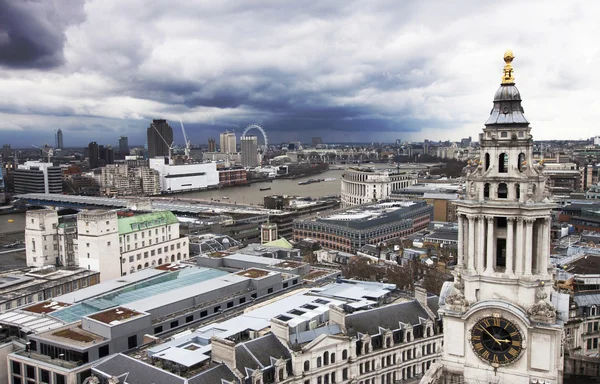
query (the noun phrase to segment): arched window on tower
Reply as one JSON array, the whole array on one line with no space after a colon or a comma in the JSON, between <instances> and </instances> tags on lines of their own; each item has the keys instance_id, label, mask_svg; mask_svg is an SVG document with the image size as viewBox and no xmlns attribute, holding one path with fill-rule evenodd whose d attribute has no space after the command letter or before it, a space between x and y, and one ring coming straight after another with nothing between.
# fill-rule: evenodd
<instances>
[{"instance_id":1,"label":"arched window on tower","mask_svg":"<svg viewBox=\"0 0 600 384\"><path fill-rule=\"evenodd\" d=\"M517 200L520 200L520 184L516 183L518 184L515 184L515 195Z\"/></svg>"},{"instance_id":2,"label":"arched window on tower","mask_svg":"<svg viewBox=\"0 0 600 384\"><path fill-rule=\"evenodd\" d=\"M489 199L490 195L490 184L488 183L487 182L484 186L484 199Z\"/></svg>"},{"instance_id":3,"label":"arched window on tower","mask_svg":"<svg viewBox=\"0 0 600 384\"><path fill-rule=\"evenodd\" d=\"M505 183L500 183L498 187L498 198L505 199L508 197L508 191L507 184Z\"/></svg>"},{"instance_id":4,"label":"arched window on tower","mask_svg":"<svg viewBox=\"0 0 600 384\"><path fill-rule=\"evenodd\" d=\"M525 170L525 155L524 153L520 153L518 156L518 169L521 173L522 172Z\"/></svg>"},{"instance_id":5,"label":"arched window on tower","mask_svg":"<svg viewBox=\"0 0 600 384\"><path fill-rule=\"evenodd\" d=\"M508 157L506 153L501 153L499 156L499 160L498 164L499 168L499 173L507 173L508 171Z\"/></svg>"},{"instance_id":6,"label":"arched window on tower","mask_svg":"<svg viewBox=\"0 0 600 384\"><path fill-rule=\"evenodd\" d=\"M490 157L489 153L486 153L485 156L485 170L487 171L489 169L490 165Z\"/></svg>"}]
</instances>

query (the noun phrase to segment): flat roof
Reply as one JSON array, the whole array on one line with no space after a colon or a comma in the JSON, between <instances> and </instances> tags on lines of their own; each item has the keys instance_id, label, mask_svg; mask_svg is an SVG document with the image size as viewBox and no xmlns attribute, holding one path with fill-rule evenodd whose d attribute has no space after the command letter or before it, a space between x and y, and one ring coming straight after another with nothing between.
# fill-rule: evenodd
<instances>
[{"instance_id":1,"label":"flat roof","mask_svg":"<svg viewBox=\"0 0 600 384\"><path fill-rule=\"evenodd\" d=\"M191 366L205 360L207 355L211 351L210 338L214 336L225 338L235 335L247 329L260 330L270 327L271 319L283 314L289 315L288 325L291 327L327 312L330 304L339 305L344 302L331 299L324 300L318 297L308 295L307 291L302 291L293 295L277 297L274 301L256 308L249 308L244 314L220 323L213 323L197 329L193 332L173 339L167 342L147 349L148 355L172 361L185 366ZM310 303L312 309L302 307ZM197 348L185 349L193 344ZM296 310L303 312L302 314L296 314Z\"/></svg>"},{"instance_id":2,"label":"flat roof","mask_svg":"<svg viewBox=\"0 0 600 384\"><path fill-rule=\"evenodd\" d=\"M215 291L226 287L238 282L247 281L248 277L240 276L217 270L209 270L212 272L202 275L206 279L192 284L187 284L172 290L160 293L134 301L127 303L126 306L137 311L148 312L159 307L195 296L206 292Z\"/></svg>"},{"instance_id":3,"label":"flat roof","mask_svg":"<svg viewBox=\"0 0 600 384\"><path fill-rule=\"evenodd\" d=\"M0 323L9 325L18 326L22 331L38 333L65 326L63 322L48 316L42 316L41 314L33 313L25 313L18 310L10 311L0 314Z\"/></svg>"},{"instance_id":4,"label":"flat roof","mask_svg":"<svg viewBox=\"0 0 600 384\"><path fill-rule=\"evenodd\" d=\"M128 308L122 307L117 307L101 312L96 313L87 317L110 325L116 325L135 317L137 317L144 314Z\"/></svg>"},{"instance_id":5,"label":"flat roof","mask_svg":"<svg viewBox=\"0 0 600 384\"><path fill-rule=\"evenodd\" d=\"M67 303L75 303L113 291L152 277L165 273L165 271L159 270L152 268L146 268L131 274L110 280L63 295L55 297L53 300Z\"/></svg>"},{"instance_id":6,"label":"flat roof","mask_svg":"<svg viewBox=\"0 0 600 384\"><path fill-rule=\"evenodd\" d=\"M322 296L345 300L361 301L367 298L377 298L388 294L397 287L393 284L388 284L373 282L368 282L348 280L341 280L341 282L327 285L326 287L312 289L311 292L315 292Z\"/></svg>"},{"instance_id":7,"label":"flat roof","mask_svg":"<svg viewBox=\"0 0 600 384\"><path fill-rule=\"evenodd\" d=\"M190 292L189 286L221 276L228 275L228 272L213 269L190 266L186 268L171 272L164 271L158 276L144 280L110 292L84 301L70 307L52 312L51 316L68 323L79 320L82 316L86 316L110 308L127 305L127 307L137 310L144 311L133 307L129 304L147 299L146 303L152 303L152 308L171 302L179 296L173 296L175 291L180 296L185 291L195 294L198 292Z\"/></svg>"}]
</instances>

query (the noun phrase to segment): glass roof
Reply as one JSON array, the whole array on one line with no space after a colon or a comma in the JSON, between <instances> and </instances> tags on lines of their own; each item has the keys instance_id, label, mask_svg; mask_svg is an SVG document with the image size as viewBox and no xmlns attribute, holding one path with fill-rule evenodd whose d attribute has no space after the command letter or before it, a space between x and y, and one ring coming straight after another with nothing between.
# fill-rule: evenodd
<instances>
[{"instance_id":1,"label":"glass roof","mask_svg":"<svg viewBox=\"0 0 600 384\"><path fill-rule=\"evenodd\" d=\"M79 320L83 316L89 315L103 310L123 305L147 298L183 287L195 284L228 274L228 272L206 268L185 268L180 270L164 274L132 285L119 290L96 297L63 309L52 312L49 316L53 317L68 323Z\"/></svg>"}]
</instances>

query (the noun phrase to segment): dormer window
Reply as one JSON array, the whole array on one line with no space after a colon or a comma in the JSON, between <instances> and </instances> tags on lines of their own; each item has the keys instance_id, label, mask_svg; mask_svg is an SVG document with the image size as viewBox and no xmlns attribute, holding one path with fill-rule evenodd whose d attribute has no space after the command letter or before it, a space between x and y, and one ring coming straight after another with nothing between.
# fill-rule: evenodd
<instances>
[{"instance_id":1,"label":"dormer window","mask_svg":"<svg viewBox=\"0 0 600 384\"><path fill-rule=\"evenodd\" d=\"M507 138L507 132L501 132L501 138Z\"/></svg>"},{"instance_id":2,"label":"dormer window","mask_svg":"<svg viewBox=\"0 0 600 384\"><path fill-rule=\"evenodd\" d=\"M597 307L594 305L590 307L590 312L589 310L590 316L596 316L597 314Z\"/></svg>"}]
</instances>

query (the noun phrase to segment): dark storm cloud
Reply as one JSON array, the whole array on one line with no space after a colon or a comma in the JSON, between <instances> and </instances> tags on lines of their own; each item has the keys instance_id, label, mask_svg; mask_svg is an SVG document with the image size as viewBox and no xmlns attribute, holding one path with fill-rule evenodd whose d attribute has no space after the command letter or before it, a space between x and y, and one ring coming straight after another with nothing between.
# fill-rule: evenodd
<instances>
[{"instance_id":1,"label":"dark storm cloud","mask_svg":"<svg viewBox=\"0 0 600 384\"><path fill-rule=\"evenodd\" d=\"M595 120L588 111L599 111L589 101L598 99L589 85L598 83L595 69L599 57L592 38L600 33L597 22L586 15L597 14L590 2L567 3L538 1L511 3L510 17L506 18L506 4L473 0L463 0L453 3L440 0L414 1L302 1L260 0L250 2L199 0L86 0L84 16L82 3L69 0L0 0L0 130L42 131L44 126L60 126L87 141L96 132L130 135L130 142L143 143L149 118L168 118L178 128L178 118L182 118L193 143L201 143L225 129L243 130L249 123L260 123L275 141L304 140L315 135L334 141L377 141L377 137L446 139L450 137L475 135L486 117L502 68L502 52L507 48L514 48L517 82L529 99L525 105L532 118L559 119L557 111L570 110L569 116L582 116L577 128ZM544 98L543 111L536 111L535 97ZM561 99L562 108L553 108L552 99ZM563 29L548 29L548 25L562 25ZM540 90L528 91L534 83ZM176 128L176 143L180 134Z\"/></svg>"},{"instance_id":2,"label":"dark storm cloud","mask_svg":"<svg viewBox=\"0 0 600 384\"><path fill-rule=\"evenodd\" d=\"M64 61L63 49L66 41L64 29L69 23L81 19L81 13L83 2L78 0L69 0L66 9L57 9L54 1L46 0L35 1L31 0L0 0L0 65L15 68L48 68L61 65ZM74 16L74 20L67 19Z\"/></svg>"}]
</instances>

